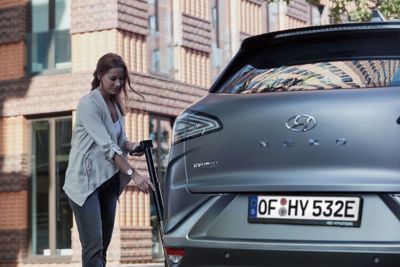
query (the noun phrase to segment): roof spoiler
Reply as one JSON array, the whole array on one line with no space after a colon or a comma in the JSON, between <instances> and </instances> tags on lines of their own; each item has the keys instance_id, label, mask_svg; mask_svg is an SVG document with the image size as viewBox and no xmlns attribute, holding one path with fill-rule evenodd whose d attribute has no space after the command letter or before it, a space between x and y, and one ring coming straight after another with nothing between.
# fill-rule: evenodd
<instances>
[{"instance_id":1,"label":"roof spoiler","mask_svg":"<svg viewBox=\"0 0 400 267\"><path fill-rule=\"evenodd\" d=\"M378 9L373 9L372 12L372 16L370 22L382 22L386 21L386 19Z\"/></svg>"}]
</instances>

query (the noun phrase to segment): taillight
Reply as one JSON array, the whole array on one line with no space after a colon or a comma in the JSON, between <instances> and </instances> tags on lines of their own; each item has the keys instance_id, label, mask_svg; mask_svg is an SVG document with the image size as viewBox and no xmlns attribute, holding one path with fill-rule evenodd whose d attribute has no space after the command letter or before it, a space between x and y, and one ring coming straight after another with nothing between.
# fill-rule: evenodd
<instances>
[{"instance_id":1,"label":"taillight","mask_svg":"<svg viewBox=\"0 0 400 267\"><path fill-rule=\"evenodd\" d=\"M220 120L216 117L212 115L205 113L191 110L187 110L178 116L176 120L174 125L173 136L173 145L186 140L218 131L223 129L223 126Z\"/></svg>"},{"instance_id":2,"label":"taillight","mask_svg":"<svg viewBox=\"0 0 400 267\"><path fill-rule=\"evenodd\" d=\"M180 248L176 248L166 247L165 249L166 255L167 253L168 260L174 264L178 264L182 259L184 257L185 253L184 249Z\"/></svg>"}]
</instances>

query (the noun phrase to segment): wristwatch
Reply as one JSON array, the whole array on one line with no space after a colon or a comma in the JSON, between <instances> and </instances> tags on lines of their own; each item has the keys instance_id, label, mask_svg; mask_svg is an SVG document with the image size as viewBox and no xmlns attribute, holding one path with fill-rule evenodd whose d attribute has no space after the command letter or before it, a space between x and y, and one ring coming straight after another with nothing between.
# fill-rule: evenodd
<instances>
[{"instance_id":1,"label":"wristwatch","mask_svg":"<svg viewBox=\"0 0 400 267\"><path fill-rule=\"evenodd\" d=\"M134 176L132 175L136 172L132 169L128 169L127 171L127 175L130 176Z\"/></svg>"}]
</instances>

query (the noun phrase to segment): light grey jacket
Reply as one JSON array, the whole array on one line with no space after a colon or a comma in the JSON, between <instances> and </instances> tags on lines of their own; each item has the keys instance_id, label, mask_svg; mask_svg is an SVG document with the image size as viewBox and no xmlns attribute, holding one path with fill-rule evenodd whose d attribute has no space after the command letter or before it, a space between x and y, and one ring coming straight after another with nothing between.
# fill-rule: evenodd
<instances>
[{"instance_id":1,"label":"light grey jacket","mask_svg":"<svg viewBox=\"0 0 400 267\"><path fill-rule=\"evenodd\" d=\"M118 107L116 106L117 113L122 125L122 133L117 141L117 138L111 116L105 101L98 89L94 89L88 94L84 96L80 99L77 107L75 124L71 142L71 148L68 165L66 172L65 182L63 188L68 197L79 206L83 205L88 196L102 184L117 173L119 169L113 161L115 153L126 157L125 144L128 140L125 134L124 121ZM131 177L120 173L120 194L129 182Z\"/></svg>"}]
</instances>

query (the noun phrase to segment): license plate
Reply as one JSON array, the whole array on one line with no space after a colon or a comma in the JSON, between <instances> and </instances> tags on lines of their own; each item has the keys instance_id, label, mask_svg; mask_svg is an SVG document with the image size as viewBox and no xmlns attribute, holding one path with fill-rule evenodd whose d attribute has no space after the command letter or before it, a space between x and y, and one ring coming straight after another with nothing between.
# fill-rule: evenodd
<instances>
[{"instance_id":1,"label":"license plate","mask_svg":"<svg viewBox=\"0 0 400 267\"><path fill-rule=\"evenodd\" d=\"M354 227L359 227L361 222L361 217L362 199L357 196L301 196L279 195L249 195L248 222L253 223L298 224L324 225L329 226Z\"/></svg>"}]
</instances>

